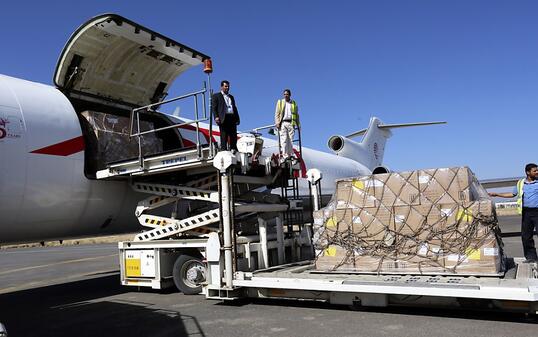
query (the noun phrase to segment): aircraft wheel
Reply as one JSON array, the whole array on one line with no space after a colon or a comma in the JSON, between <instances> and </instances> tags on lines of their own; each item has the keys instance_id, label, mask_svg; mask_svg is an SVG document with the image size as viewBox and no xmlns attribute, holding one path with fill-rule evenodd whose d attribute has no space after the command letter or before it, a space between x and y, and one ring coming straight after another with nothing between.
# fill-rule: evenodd
<instances>
[{"instance_id":1,"label":"aircraft wheel","mask_svg":"<svg viewBox=\"0 0 538 337\"><path fill-rule=\"evenodd\" d=\"M175 262L173 269L173 279L176 286L180 291L187 295L197 294L202 291L202 284L206 279L206 267L201 258L188 255L179 255Z\"/></svg>"}]
</instances>

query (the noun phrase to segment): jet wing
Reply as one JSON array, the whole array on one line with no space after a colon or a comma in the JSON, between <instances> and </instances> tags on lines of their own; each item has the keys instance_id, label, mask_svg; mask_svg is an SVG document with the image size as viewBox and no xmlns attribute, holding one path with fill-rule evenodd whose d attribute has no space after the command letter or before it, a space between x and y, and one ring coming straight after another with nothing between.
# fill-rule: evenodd
<instances>
[{"instance_id":1,"label":"jet wing","mask_svg":"<svg viewBox=\"0 0 538 337\"><path fill-rule=\"evenodd\" d=\"M522 177L513 177L511 178L489 179L479 181L482 186L487 189L493 188L508 187L514 187L520 179L524 178Z\"/></svg>"}]
</instances>

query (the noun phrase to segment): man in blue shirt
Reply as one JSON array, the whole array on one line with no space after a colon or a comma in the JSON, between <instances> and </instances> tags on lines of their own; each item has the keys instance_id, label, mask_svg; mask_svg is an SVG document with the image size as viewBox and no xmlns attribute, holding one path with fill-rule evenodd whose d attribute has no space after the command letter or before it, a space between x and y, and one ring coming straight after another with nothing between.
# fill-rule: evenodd
<instances>
[{"instance_id":1,"label":"man in blue shirt","mask_svg":"<svg viewBox=\"0 0 538 337\"><path fill-rule=\"evenodd\" d=\"M525 166L526 178L521 180L520 180L512 192L504 193L489 193L490 196L497 197L511 198L517 196L518 198L518 209L522 215L521 234L525 258L527 263L533 263L537 262L538 258L533 235L534 231L538 228L538 164L530 163Z\"/></svg>"}]
</instances>

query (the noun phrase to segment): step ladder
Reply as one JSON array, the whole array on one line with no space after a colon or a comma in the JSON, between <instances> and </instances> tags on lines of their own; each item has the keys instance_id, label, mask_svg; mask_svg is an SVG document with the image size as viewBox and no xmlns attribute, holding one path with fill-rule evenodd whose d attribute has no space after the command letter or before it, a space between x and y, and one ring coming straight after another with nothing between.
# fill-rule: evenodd
<instances>
[{"instance_id":1,"label":"step ladder","mask_svg":"<svg viewBox=\"0 0 538 337\"><path fill-rule=\"evenodd\" d=\"M282 175L282 179L281 194L284 199L288 201L289 205L289 209L284 212L282 218L286 236L291 237L295 233L301 232L304 222L303 205L303 201L299 194L299 183L295 168L290 165Z\"/></svg>"}]
</instances>

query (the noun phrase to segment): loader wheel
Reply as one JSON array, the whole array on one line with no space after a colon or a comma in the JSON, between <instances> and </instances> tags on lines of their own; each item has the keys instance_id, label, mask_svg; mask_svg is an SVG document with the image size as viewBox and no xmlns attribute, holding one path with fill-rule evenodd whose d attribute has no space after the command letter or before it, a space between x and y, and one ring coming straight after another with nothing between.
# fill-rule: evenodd
<instances>
[{"instance_id":1,"label":"loader wheel","mask_svg":"<svg viewBox=\"0 0 538 337\"><path fill-rule=\"evenodd\" d=\"M206 267L201 258L188 255L180 255L175 261L173 269L173 279L176 286L180 291L187 295L197 294L202 291L202 284L206 278Z\"/></svg>"}]
</instances>

